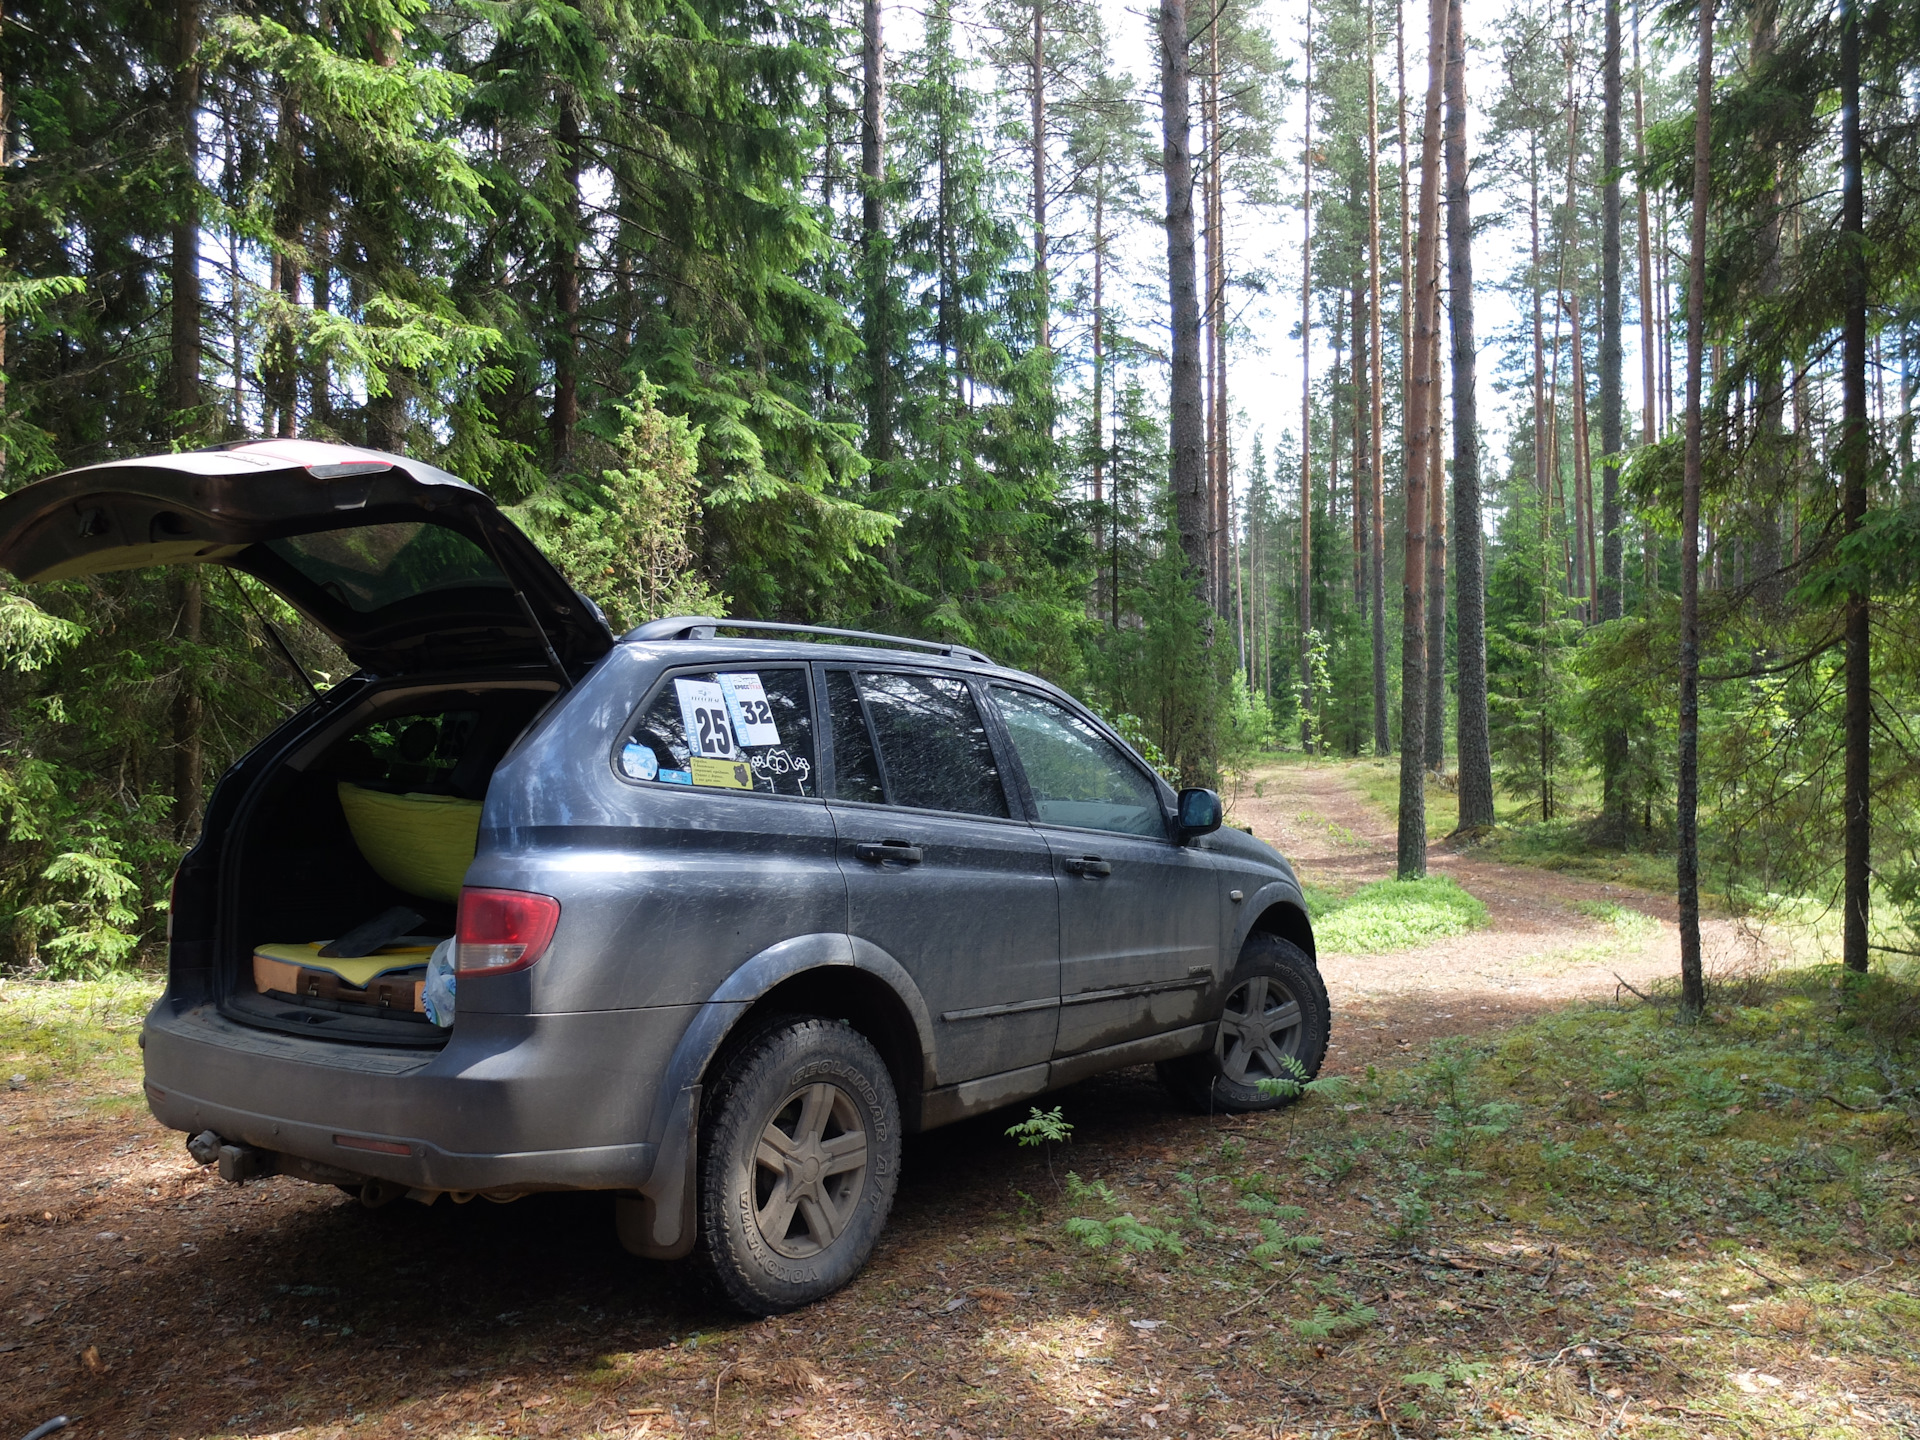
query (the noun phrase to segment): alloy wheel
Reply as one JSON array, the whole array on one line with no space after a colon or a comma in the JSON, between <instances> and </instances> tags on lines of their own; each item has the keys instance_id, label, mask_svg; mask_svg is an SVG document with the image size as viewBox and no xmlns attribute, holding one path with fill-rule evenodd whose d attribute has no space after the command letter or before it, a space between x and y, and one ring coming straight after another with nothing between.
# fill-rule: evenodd
<instances>
[{"instance_id":1,"label":"alloy wheel","mask_svg":"<svg viewBox=\"0 0 1920 1440\"><path fill-rule=\"evenodd\" d=\"M1296 1080L1297 1055L1303 1032L1301 1006L1284 984L1267 975L1250 976L1228 996L1215 1045L1222 1075L1234 1084L1253 1085L1264 1079Z\"/></svg>"},{"instance_id":2,"label":"alloy wheel","mask_svg":"<svg viewBox=\"0 0 1920 1440\"><path fill-rule=\"evenodd\" d=\"M754 1152L755 1223L769 1247L790 1260L819 1255L838 1238L855 1212L865 1184L868 1164L868 1136L860 1109L843 1089L829 1082L814 1082L796 1089L782 1102L765 1128Z\"/></svg>"}]
</instances>

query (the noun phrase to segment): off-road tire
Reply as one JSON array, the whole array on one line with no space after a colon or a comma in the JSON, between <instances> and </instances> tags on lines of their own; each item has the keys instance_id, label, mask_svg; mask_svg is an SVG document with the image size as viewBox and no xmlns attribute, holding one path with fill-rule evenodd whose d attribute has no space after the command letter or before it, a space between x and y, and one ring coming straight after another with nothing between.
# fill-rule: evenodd
<instances>
[{"instance_id":1,"label":"off-road tire","mask_svg":"<svg viewBox=\"0 0 1920 1440\"><path fill-rule=\"evenodd\" d=\"M1330 1009L1325 985L1313 961L1292 943L1263 932L1251 935L1227 983L1227 995L1215 1043L1208 1051L1160 1063L1156 1070L1163 1084L1180 1103L1201 1113L1244 1113L1279 1108L1297 1098L1297 1091L1272 1093L1259 1085L1261 1079L1304 1081L1316 1077L1325 1057L1330 1033Z\"/></svg>"},{"instance_id":2,"label":"off-road tire","mask_svg":"<svg viewBox=\"0 0 1920 1440\"><path fill-rule=\"evenodd\" d=\"M747 1313L766 1317L810 1304L847 1284L869 1259L890 1211L900 1168L901 1126L897 1096L885 1065L871 1043L844 1022L819 1018L796 1018L769 1026L727 1061L704 1109L699 1175L700 1254L723 1296ZM857 1153L862 1158L858 1168L846 1163Z\"/></svg>"}]
</instances>

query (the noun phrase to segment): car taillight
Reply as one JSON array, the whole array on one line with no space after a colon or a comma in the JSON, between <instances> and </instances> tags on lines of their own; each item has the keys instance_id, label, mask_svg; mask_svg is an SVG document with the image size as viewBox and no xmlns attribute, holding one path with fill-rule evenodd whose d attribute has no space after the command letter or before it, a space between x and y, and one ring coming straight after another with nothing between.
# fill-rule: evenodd
<instances>
[{"instance_id":1,"label":"car taillight","mask_svg":"<svg viewBox=\"0 0 1920 1440\"><path fill-rule=\"evenodd\" d=\"M554 935L561 909L558 899L541 894L511 890L469 887L462 890L458 915L455 973L461 976L496 974L527 968L542 955Z\"/></svg>"}]
</instances>

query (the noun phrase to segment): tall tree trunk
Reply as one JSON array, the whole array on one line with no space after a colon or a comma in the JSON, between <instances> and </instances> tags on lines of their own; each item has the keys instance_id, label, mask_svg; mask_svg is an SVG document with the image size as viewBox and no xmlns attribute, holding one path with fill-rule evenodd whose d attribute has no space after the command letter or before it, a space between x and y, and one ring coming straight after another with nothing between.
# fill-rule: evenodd
<instances>
[{"instance_id":1,"label":"tall tree trunk","mask_svg":"<svg viewBox=\"0 0 1920 1440\"><path fill-rule=\"evenodd\" d=\"M1766 612L1776 611L1786 596L1782 568L1781 508L1793 506L1792 484L1784 464L1786 394L1782 366L1770 358L1761 364L1754 378L1754 451L1758 460L1753 502L1748 509L1755 545L1754 596ZM1762 221L1756 236L1760 253L1760 291L1769 297L1778 293L1781 285L1782 195L1779 158L1776 153ZM1771 56L1776 46L1777 5L1774 0L1762 0L1752 10L1750 54L1756 64Z\"/></svg>"},{"instance_id":2,"label":"tall tree trunk","mask_svg":"<svg viewBox=\"0 0 1920 1440\"><path fill-rule=\"evenodd\" d=\"M1190 130L1189 24L1186 0L1161 0L1159 19L1168 263L1172 338L1171 393L1171 467L1178 532L1196 594L1210 601L1209 500L1204 456L1205 424L1202 401L1199 304Z\"/></svg>"},{"instance_id":3,"label":"tall tree trunk","mask_svg":"<svg viewBox=\"0 0 1920 1440\"><path fill-rule=\"evenodd\" d=\"M199 268L199 238L197 110L201 77L198 61L201 16L199 0L175 0L173 103L179 174L170 261L170 362L172 429L175 439L187 440L200 429L202 314ZM198 574L188 574L176 583L177 631L183 645L172 703L173 751L173 826L176 840L184 845L199 827L204 770L204 704L196 673L197 649L202 627L202 585ZM0 106L0 135L11 120Z\"/></svg>"},{"instance_id":4,"label":"tall tree trunk","mask_svg":"<svg viewBox=\"0 0 1920 1440\"><path fill-rule=\"evenodd\" d=\"M1619 469L1623 440L1623 376L1620 171L1622 162L1622 60L1620 0L1606 0L1603 63L1603 101L1602 274L1601 278L1598 393L1601 415L1601 550L1598 580L1598 620L1620 619L1623 613L1624 553L1622 544ZM1608 734L1608 749L1618 740L1620 752L1616 759L1623 764L1625 736ZM1610 771L1618 789L1618 763Z\"/></svg>"},{"instance_id":5,"label":"tall tree trunk","mask_svg":"<svg viewBox=\"0 0 1920 1440\"><path fill-rule=\"evenodd\" d=\"M1547 409L1542 286L1540 282L1541 251L1540 236L1540 169L1538 136L1529 132L1529 212L1531 241L1529 275L1532 315L1532 391L1534 426L1533 442L1536 486L1539 493L1542 517L1546 515L1550 491L1550 442L1551 417Z\"/></svg>"},{"instance_id":6,"label":"tall tree trunk","mask_svg":"<svg viewBox=\"0 0 1920 1440\"><path fill-rule=\"evenodd\" d=\"M1367 530L1367 501L1370 493L1364 418L1370 405L1367 397L1368 369L1365 276L1357 267L1351 277L1350 310L1353 352L1351 422L1349 428L1351 488L1350 520L1352 561L1351 574L1354 602L1364 626L1366 616Z\"/></svg>"},{"instance_id":7,"label":"tall tree trunk","mask_svg":"<svg viewBox=\"0 0 1920 1440\"><path fill-rule=\"evenodd\" d=\"M1642 444L1652 446L1657 438L1657 318L1653 293L1652 247L1648 195L1643 177L1636 182L1641 371L1642 375ZM1635 158L1642 173L1646 166L1644 104L1640 51L1639 7L1635 4L1633 37ZM1651 619L1658 590L1657 537L1650 522L1643 526L1643 569L1646 613Z\"/></svg>"},{"instance_id":8,"label":"tall tree trunk","mask_svg":"<svg viewBox=\"0 0 1920 1440\"><path fill-rule=\"evenodd\" d=\"M1429 0L1428 79L1422 133L1420 209L1416 246L1412 356L1406 402L1413 430L1406 466L1406 542L1403 593L1402 726L1396 873L1405 880L1426 874L1426 834L1424 800L1426 653L1425 607L1427 498L1429 455L1434 442L1432 398L1438 294L1437 281L1441 114L1447 22L1447 0Z\"/></svg>"},{"instance_id":9,"label":"tall tree trunk","mask_svg":"<svg viewBox=\"0 0 1920 1440\"><path fill-rule=\"evenodd\" d=\"M1303 218L1301 310L1302 390L1299 489L1300 568L1297 593L1299 661L1302 699L1301 737L1304 750L1313 751L1311 648L1312 619L1311 388L1311 276L1313 142L1312 129L1313 80L1313 4L1306 0L1305 80L1303 94Z\"/></svg>"},{"instance_id":10,"label":"tall tree trunk","mask_svg":"<svg viewBox=\"0 0 1920 1440\"><path fill-rule=\"evenodd\" d=\"M1218 609L1223 616L1228 613L1228 598L1231 474L1228 421L1226 274L1222 139L1220 20L1224 4L1213 0L1208 28L1206 102L1207 166L1207 300L1209 384L1209 469L1214 543L1211 562L1217 578Z\"/></svg>"},{"instance_id":11,"label":"tall tree trunk","mask_svg":"<svg viewBox=\"0 0 1920 1440\"><path fill-rule=\"evenodd\" d=\"M176 438L184 439L200 429L198 414L202 401L200 372L202 307L199 270L198 140L197 115L202 70L198 62L201 17L200 0L175 0L173 102L178 171L170 263L170 396Z\"/></svg>"},{"instance_id":12,"label":"tall tree trunk","mask_svg":"<svg viewBox=\"0 0 1920 1440\"><path fill-rule=\"evenodd\" d=\"M1584 343L1581 324L1582 304L1577 275L1567 293L1570 304L1570 425L1573 455L1575 528L1574 555L1576 589L1582 600L1581 615L1590 624L1593 620L1594 573L1592 563L1592 495Z\"/></svg>"},{"instance_id":13,"label":"tall tree trunk","mask_svg":"<svg viewBox=\"0 0 1920 1440\"><path fill-rule=\"evenodd\" d=\"M1469 175L1466 142L1465 43L1461 0L1450 0L1445 157L1448 187L1447 237L1452 353L1453 480L1456 690L1459 829L1471 833L1495 822L1490 753L1485 636L1485 591L1478 440Z\"/></svg>"},{"instance_id":14,"label":"tall tree trunk","mask_svg":"<svg viewBox=\"0 0 1920 1440\"><path fill-rule=\"evenodd\" d=\"M1859 0L1841 0L1842 176L1843 196L1841 250L1843 270L1842 368L1843 414L1840 442L1843 532L1850 535L1862 528L1868 506L1869 435L1866 385L1868 260L1864 236L1863 160L1860 127L1860 65ZM1868 592L1857 588L1847 596L1845 619L1843 962L1849 972L1867 972L1870 868L1870 736L1872 720L1870 678L1870 609Z\"/></svg>"},{"instance_id":15,"label":"tall tree trunk","mask_svg":"<svg viewBox=\"0 0 1920 1440\"><path fill-rule=\"evenodd\" d=\"M1384 573L1385 569L1383 448L1384 402L1384 368L1381 333L1381 228L1379 170L1378 88L1375 68L1377 53L1373 5L1368 1L1368 108L1369 330L1372 367L1370 386L1371 565L1370 570L1372 646L1373 719L1375 753L1382 756L1391 752L1384 602Z\"/></svg>"},{"instance_id":16,"label":"tall tree trunk","mask_svg":"<svg viewBox=\"0 0 1920 1440\"><path fill-rule=\"evenodd\" d=\"M201 818L204 766L204 704L195 672L202 633L203 585L196 567L183 567L187 572L174 583L178 618L176 634L182 648L172 710L173 734L173 825L176 842L186 845L198 830Z\"/></svg>"},{"instance_id":17,"label":"tall tree trunk","mask_svg":"<svg viewBox=\"0 0 1920 1440\"><path fill-rule=\"evenodd\" d=\"M1606 0L1603 84L1602 280L1600 301L1599 392L1602 437L1601 546L1597 617L1602 622L1621 619L1624 612L1624 554L1619 474L1623 444L1623 376L1620 171L1622 160L1622 57L1620 0ZM1629 741L1623 726L1609 723L1602 735L1602 834L1623 841L1631 822L1626 774Z\"/></svg>"},{"instance_id":18,"label":"tall tree trunk","mask_svg":"<svg viewBox=\"0 0 1920 1440\"><path fill-rule=\"evenodd\" d=\"M1698 802L1699 633L1698 615L1700 502L1703 415L1704 311L1708 209L1710 202L1711 115L1714 0L1700 0L1689 258L1687 380L1682 515L1682 570L1678 760L1677 871L1683 1013L1699 1015L1705 1003L1699 916L1697 808Z\"/></svg>"},{"instance_id":19,"label":"tall tree trunk","mask_svg":"<svg viewBox=\"0 0 1920 1440\"><path fill-rule=\"evenodd\" d=\"M866 401L867 459L884 464L893 458L893 385L889 286L885 225L886 75L882 0L863 0L862 179L862 258L864 270L863 339L868 373Z\"/></svg>"},{"instance_id":20,"label":"tall tree trunk","mask_svg":"<svg viewBox=\"0 0 1920 1440\"><path fill-rule=\"evenodd\" d=\"M1103 393L1105 366L1104 344L1105 214L1104 200L1105 164L1104 155L1098 163L1094 195L1092 332L1092 479L1094 510L1094 549L1096 557L1104 557L1102 534L1106 455L1104 431ZM1095 605L1096 614L1101 613L1101 594L1096 584ZM1117 595L1117 573L1109 570L1109 579Z\"/></svg>"},{"instance_id":21,"label":"tall tree trunk","mask_svg":"<svg viewBox=\"0 0 1920 1440\"><path fill-rule=\"evenodd\" d=\"M1032 0L1031 35L1031 91L1030 102L1032 193L1032 214L1037 315L1037 344L1042 351L1050 349L1050 309L1048 269L1046 119L1047 113L1044 36L1045 0Z\"/></svg>"},{"instance_id":22,"label":"tall tree trunk","mask_svg":"<svg viewBox=\"0 0 1920 1440\"><path fill-rule=\"evenodd\" d=\"M572 456L580 412L578 371L580 351L580 249L582 204L580 186L582 171L580 118L576 96L564 87L559 95L554 140L559 153L564 189L564 204L555 256L554 302L561 324L555 376L555 396L550 422L553 459L563 466Z\"/></svg>"},{"instance_id":23,"label":"tall tree trunk","mask_svg":"<svg viewBox=\"0 0 1920 1440\"><path fill-rule=\"evenodd\" d=\"M1431 437L1428 447L1427 528L1425 742L1425 767L1437 773L1445 770L1445 650L1448 536L1447 531L1446 482L1442 419L1445 388L1440 327L1439 236L1435 234L1436 274L1434 294L1432 383L1429 393Z\"/></svg>"},{"instance_id":24,"label":"tall tree trunk","mask_svg":"<svg viewBox=\"0 0 1920 1440\"><path fill-rule=\"evenodd\" d=\"M1406 403L1412 376L1412 336L1414 321L1414 266L1411 235L1415 202L1411 184L1408 132L1409 126L1405 53L1405 0L1396 0L1396 59L1399 184L1398 229L1400 268L1399 328L1402 404L1402 466L1412 454L1414 419Z\"/></svg>"}]
</instances>

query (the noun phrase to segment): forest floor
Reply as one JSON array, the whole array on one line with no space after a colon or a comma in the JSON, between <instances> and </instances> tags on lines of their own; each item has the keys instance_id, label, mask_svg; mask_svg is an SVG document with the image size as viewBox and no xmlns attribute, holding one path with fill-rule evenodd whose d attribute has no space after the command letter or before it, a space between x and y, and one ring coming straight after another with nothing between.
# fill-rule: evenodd
<instances>
[{"instance_id":1,"label":"forest floor","mask_svg":"<svg viewBox=\"0 0 1920 1440\"><path fill-rule=\"evenodd\" d=\"M1363 1436L1920 1437L1920 1144L1912 1120L1919 990L1890 980L1844 994L1825 970L1772 968L1791 948L1717 919L1708 944L1718 977L1707 1022L1682 1027L1669 1006L1639 1001L1677 966L1668 900L1435 848L1432 862L1487 904L1488 927L1396 953L1322 956L1335 1011L1331 1080L1288 1111L1240 1120L1178 1113L1144 1070L1104 1077L1053 1096L1074 1128L1070 1144L1020 1150L1003 1132L1015 1114L985 1117L910 1142L894 1215L871 1266L845 1291L799 1314L748 1324L717 1306L686 1275L621 1254L604 1197L541 1195L510 1205L362 1208L336 1191L277 1178L234 1188L209 1177L143 1111L133 1037L151 985L0 984L0 1125L0 1438L64 1412L78 1437L861 1436ZM1391 826L1344 766L1270 766L1239 796L1235 817L1288 851L1319 890L1340 894L1391 873Z\"/></svg>"}]
</instances>

